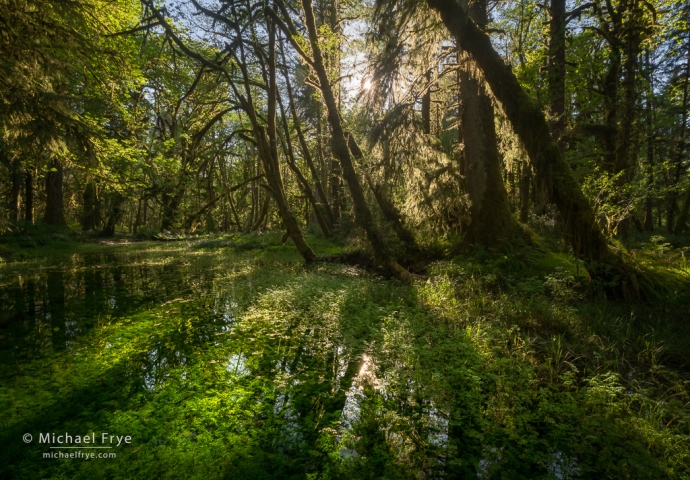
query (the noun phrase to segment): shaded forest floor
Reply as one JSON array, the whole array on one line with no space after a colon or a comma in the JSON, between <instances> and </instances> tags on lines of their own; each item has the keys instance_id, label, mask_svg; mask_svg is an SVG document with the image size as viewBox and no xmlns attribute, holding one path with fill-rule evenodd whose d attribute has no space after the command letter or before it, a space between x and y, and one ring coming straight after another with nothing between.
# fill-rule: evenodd
<instances>
[{"instance_id":1,"label":"shaded forest floor","mask_svg":"<svg viewBox=\"0 0 690 480\"><path fill-rule=\"evenodd\" d=\"M640 267L652 273L660 289L658 303L611 301L594 294L574 259L558 249L561 241L549 234L536 234L540 248L477 250L428 265L427 280L408 285L381 277L377 272L335 262L304 266L293 246L280 244L281 232L251 235L222 235L157 242L117 238L120 245L103 245L81 233L41 231L0 237L0 348L4 355L0 363L0 478L465 478L690 478L690 418L687 365L690 358L690 267L686 261L689 238L645 235L632 239L627 247ZM37 444L38 432L87 433L93 431L133 436L132 444L114 449L115 459L41 459L48 446ZM357 247L312 236L307 239L319 255L336 255ZM453 246L437 241L431 248L451 252ZM29 446L20 440L27 431L35 437Z\"/></svg>"}]
</instances>

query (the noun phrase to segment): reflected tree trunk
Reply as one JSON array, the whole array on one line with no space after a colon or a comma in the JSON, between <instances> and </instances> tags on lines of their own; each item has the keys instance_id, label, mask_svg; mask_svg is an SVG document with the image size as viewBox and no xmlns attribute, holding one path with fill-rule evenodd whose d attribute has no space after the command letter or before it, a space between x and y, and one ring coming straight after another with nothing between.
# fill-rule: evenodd
<instances>
[{"instance_id":1,"label":"reflected tree trunk","mask_svg":"<svg viewBox=\"0 0 690 480\"><path fill-rule=\"evenodd\" d=\"M63 349L66 347L67 335L65 320L65 280L63 271L58 268L48 272L47 279L48 312L50 316L51 334L52 344L54 349Z\"/></svg>"}]
</instances>

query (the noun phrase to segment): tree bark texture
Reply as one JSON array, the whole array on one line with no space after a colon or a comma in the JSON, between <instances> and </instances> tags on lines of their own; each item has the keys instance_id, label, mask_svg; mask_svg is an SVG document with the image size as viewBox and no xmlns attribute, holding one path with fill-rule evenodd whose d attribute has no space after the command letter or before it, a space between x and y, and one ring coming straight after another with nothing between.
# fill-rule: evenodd
<instances>
[{"instance_id":1,"label":"tree bark texture","mask_svg":"<svg viewBox=\"0 0 690 480\"><path fill-rule=\"evenodd\" d=\"M114 192L111 197L111 203L107 218L100 234L105 237L111 237L115 235L115 229L117 224L124 213L122 208L125 198L120 192Z\"/></svg>"},{"instance_id":2,"label":"tree bark texture","mask_svg":"<svg viewBox=\"0 0 690 480\"><path fill-rule=\"evenodd\" d=\"M97 199L96 186L94 182L90 181L85 186L83 194L83 205L82 228L85 231L95 230L97 221Z\"/></svg>"},{"instance_id":3,"label":"tree bark texture","mask_svg":"<svg viewBox=\"0 0 690 480\"><path fill-rule=\"evenodd\" d=\"M526 162L523 162L520 180L520 221L524 223L528 222L529 216L530 185L531 183L531 172L529 166Z\"/></svg>"},{"instance_id":4,"label":"tree bark texture","mask_svg":"<svg viewBox=\"0 0 690 480\"><path fill-rule=\"evenodd\" d=\"M34 198L33 191L33 175L31 171L27 170L25 174L25 189L24 214L24 218L25 222L29 223L33 223L34 219L34 207L33 202Z\"/></svg>"},{"instance_id":5,"label":"tree bark texture","mask_svg":"<svg viewBox=\"0 0 690 480\"><path fill-rule=\"evenodd\" d=\"M518 233L521 229L511 213L508 197L503 182L495 125L493 105L484 87L472 73L473 67L471 59L465 54L460 56L459 69L459 79L462 138L465 167L465 188L471 202L470 213L470 223L464 241L467 245L477 244L489 246L494 246ZM486 0L474 0L469 7L469 15L482 29L487 23Z\"/></svg>"},{"instance_id":6,"label":"tree bark texture","mask_svg":"<svg viewBox=\"0 0 690 480\"><path fill-rule=\"evenodd\" d=\"M550 0L550 32L548 74L548 89L550 113L550 125L552 135L562 152L564 148L563 141L563 136L565 128L565 89L566 61L566 23L565 19L566 11L566 0Z\"/></svg>"},{"instance_id":7,"label":"tree bark texture","mask_svg":"<svg viewBox=\"0 0 690 480\"><path fill-rule=\"evenodd\" d=\"M503 182L495 128L493 107L490 99L479 82L473 78L468 70L463 70L460 75L460 92L462 107L463 136L465 168L465 188L471 202L470 213L470 223L464 241L467 245L475 244L494 246L516 234L520 229L511 212L507 194Z\"/></svg>"},{"instance_id":8,"label":"tree bark texture","mask_svg":"<svg viewBox=\"0 0 690 480\"><path fill-rule=\"evenodd\" d=\"M44 216L44 223L49 225L62 226L66 225L66 221L64 213L63 183L64 175L63 167L59 159L54 159L51 163L50 168L46 175L46 208Z\"/></svg>"},{"instance_id":9,"label":"tree bark texture","mask_svg":"<svg viewBox=\"0 0 690 480\"><path fill-rule=\"evenodd\" d=\"M20 220L21 202L22 174L22 169L20 160L17 158L12 162L11 169L11 192L9 205L10 215L10 220L15 223Z\"/></svg>"},{"instance_id":10,"label":"tree bark texture","mask_svg":"<svg viewBox=\"0 0 690 480\"><path fill-rule=\"evenodd\" d=\"M426 135L431 134L431 88L430 84L432 77L432 68L426 71L427 89L423 95L421 101L421 112L422 118L423 130Z\"/></svg>"}]
</instances>

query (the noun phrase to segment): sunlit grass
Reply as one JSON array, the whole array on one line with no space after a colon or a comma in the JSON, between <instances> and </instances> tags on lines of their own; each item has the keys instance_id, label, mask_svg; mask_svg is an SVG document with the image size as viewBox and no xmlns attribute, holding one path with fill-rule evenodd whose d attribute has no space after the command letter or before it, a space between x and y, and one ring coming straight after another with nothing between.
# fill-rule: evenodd
<instances>
[{"instance_id":1,"label":"sunlit grass","mask_svg":"<svg viewBox=\"0 0 690 480\"><path fill-rule=\"evenodd\" d=\"M20 478L409 478L454 473L488 478L510 471L514 478L553 478L558 471L567 478L684 478L688 473L688 380L683 368L688 356L687 295L680 291L663 306L605 301L592 294L574 262L563 254L512 252L497 255L465 255L433 265L429 279L407 286L347 265L321 263L305 268L291 245L282 246L279 234L258 236L224 236L136 246L108 246L89 262L79 253L62 259L66 289L65 316L96 316L62 349L53 348L50 324L42 320L23 328L24 341L4 336L2 345L18 347L1 369L0 408L3 412L3 468ZM40 459L44 446L22 444L21 437L27 431L105 431L134 436L133 445L118 450L118 459L86 462ZM71 299L88 298L83 285L95 271L102 271L106 294L116 298L116 307L82 311ZM645 253L636 256L681 284L686 281L674 249L659 255ZM15 288L13 271L43 279L52 265L34 261L2 267L4 289ZM318 239L313 242L323 252L343 248Z\"/></svg>"}]
</instances>

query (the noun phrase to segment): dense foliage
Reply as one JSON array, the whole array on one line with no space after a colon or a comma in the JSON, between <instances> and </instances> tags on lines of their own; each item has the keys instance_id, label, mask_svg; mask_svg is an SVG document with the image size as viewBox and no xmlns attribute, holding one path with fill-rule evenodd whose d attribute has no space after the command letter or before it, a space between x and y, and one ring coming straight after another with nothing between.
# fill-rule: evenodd
<instances>
[{"instance_id":1,"label":"dense foliage","mask_svg":"<svg viewBox=\"0 0 690 480\"><path fill-rule=\"evenodd\" d=\"M272 227L292 229L285 223L286 208L301 226L317 222L326 235L340 231L349 234L360 200L345 186L363 191L372 214L409 242L411 234L423 243L438 235L474 233L471 209L480 210L482 190L476 193L471 126L463 111L472 108L459 92L466 70L479 79L484 75L435 14L419 2L331 3L302 4L277 3L256 13L259 4L179 2L165 4L125 1L103 3L57 0L44 4L7 0L2 6L2 107L3 229L21 229L24 221L75 225L112 235L116 230L149 235L157 231L247 231ZM492 35L492 42L527 93L548 118L554 135L604 234L626 238L632 230L684 232L690 198L686 150L690 40L687 5L681 2L570 3L554 0L548 6L526 1L491 4L473 2L470 15ZM524 221L548 213L551 185L498 99L495 110L499 166L510 208ZM348 165L331 146L341 131L356 143L354 177L348 180ZM362 218L357 225L372 235ZM494 241L470 235L481 244Z\"/></svg>"}]
</instances>

